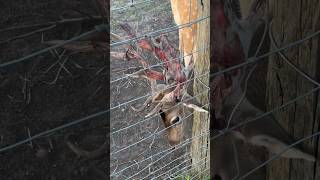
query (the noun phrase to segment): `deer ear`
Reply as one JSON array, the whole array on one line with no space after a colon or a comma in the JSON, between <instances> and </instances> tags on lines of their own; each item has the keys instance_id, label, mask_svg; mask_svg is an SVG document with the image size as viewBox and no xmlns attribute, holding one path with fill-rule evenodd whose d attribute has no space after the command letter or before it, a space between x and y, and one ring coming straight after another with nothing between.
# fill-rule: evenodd
<instances>
[{"instance_id":1,"label":"deer ear","mask_svg":"<svg viewBox=\"0 0 320 180\"><path fill-rule=\"evenodd\" d=\"M204 109L196 99L187 93L185 93L185 97L184 97L182 105L188 108L194 109L196 111L200 112L209 113L208 110Z\"/></svg>"},{"instance_id":2,"label":"deer ear","mask_svg":"<svg viewBox=\"0 0 320 180\"><path fill-rule=\"evenodd\" d=\"M283 142L275 138L265 135L258 135L254 136L249 140L253 145L262 146L266 148L270 153L278 154L285 150L287 147L288 149L288 144L286 144ZM281 157L287 158L298 159L303 159L308 161L315 162L316 160L314 156L306 153L296 148L293 147L281 154Z\"/></svg>"},{"instance_id":3,"label":"deer ear","mask_svg":"<svg viewBox=\"0 0 320 180\"><path fill-rule=\"evenodd\" d=\"M153 97L152 101L155 102L160 102L164 96L164 94L160 92L158 93L156 93Z\"/></svg>"},{"instance_id":4,"label":"deer ear","mask_svg":"<svg viewBox=\"0 0 320 180\"><path fill-rule=\"evenodd\" d=\"M197 105L190 103L182 103L185 107L193 109L196 111L201 112L207 113L209 112L205 109Z\"/></svg>"}]
</instances>

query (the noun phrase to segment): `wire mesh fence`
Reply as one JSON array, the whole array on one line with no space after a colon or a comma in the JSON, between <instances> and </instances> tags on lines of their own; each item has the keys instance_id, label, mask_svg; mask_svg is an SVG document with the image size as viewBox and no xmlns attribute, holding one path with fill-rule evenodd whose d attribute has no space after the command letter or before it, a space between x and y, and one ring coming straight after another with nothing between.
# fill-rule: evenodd
<instances>
[{"instance_id":1,"label":"wire mesh fence","mask_svg":"<svg viewBox=\"0 0 320 180\"><path fill-rule=\"evenodd\" d=\"M255 56L248 59L244 62L222 70L218 72L210 74L210 77L215 77L230 71L244 67L249 66L247 65L255 64L262 60L274 55L279 54L287 64L291 67L299 74L307 80L314 84L314 85L319 86L319 83L305 73L291 62L284 56L283 51L291 48L296 47L309 40L319 35L319 31L316 32L297 41L291 43L282 47L279 47L273 43L275 43L270 34L269 35L272 42L276 48L273 50L261 55L258 55L258 50ZM219 137L223 136L228 133L240 127L245 126L255 121L258 121L263 118L270 115L275 112L281 109L293 104L302 99L318 91L320 87L316 87L308 92L284 103L282 105L275 108L271 110L258 115L258 116L237 124L234 126L230 126L230 120L237 109L246 95L246 91L247 85L245 85L245 90L243 96L232 111L231 116L228 122L227 128L220 131L215 132L211 132L211 134L218 134L211 136L210 140L213 141ZM154 177L155 179L160 178L168 178L173 177L179 174L184 174L184 169L188 169L189 165L187 163L189 159L183 157L188 156L188 153L184 153L182 156L170 159L172 160L166 164L162 165L162 168L158 169L155 171L149 169L146 176L150 176L156 174L164 168L169 166L173 164L181 159L182 161L171 168L168 172L164 172L159 174ZM320 132L316 132L311 135L296 142L290 145L281 152L272 157L268 160L245 174L240 176L239 174L234 177L234 179L244 179L248 176L253 173L260 168L266 165L271 161L279 157L281 153L285 153L287 151L295 145L313 137L317 136ZM139 39L146 36L142 36L135 39L129 40L113 44L113 46L122 45ZM146 35L157 35L157 32L163 32L170 31L171 28L165 28L164 31L161 30L152 32ZM124 178L131 178L138 177L137 175L142 172L141 170L136 173L132 175L125 175ZM130 145L119 150L115 150L113 155L124 150L133 147ZM252 72L256 66L256 65L251 69L251 73L247 76L246 83L247 84ZM149 138L158 133L156 131L146 138ZM136 145L143 141L138 141L132 144ZM190 178L198 178L197 174ZM126 127L123 129L128 129L127 127L133 127L130 125ZM172 174L168 176L162 176L165 174ZM146 171L146 167L141 169ZM120 173L116 173L117 171L115 170L115 174L117 175ZM133 170L127 173L129 174L135 170ZM147 167L151 167L149 165L154 163L150 163ZM119 170L118 172L123 172L123 170ZM122 131L121 129L114 132ZM234 164L237 164L236 159ZM125 171L129 168L124 168ZM208 169L203 170L208 172ZM140 167L136 164L137 168ZM181 164L184 167L180 167ZM174 170L178 168L178 171ZM173 173L170 171L176 171ZM206 18L200 19L202 20ZM145 122L144 120L141 122ZM145 140L144 138L141 140ZM236 168L240 168L239 166Z\"/></svg>"},{"instance_id":2,"label":"wire mesh fence","mask_svg":"<svg viewBox=\"0 0 320 180\"><path fill-rule=\"evenodd\" d=\"M50 135L55 132L89 120L93 118L111 113L111 131L110 135L111 151L111 161L110 166L112 179L168 179L182 177L189 177L194 180L209 174L209 169L205 169L201 172L190 174L192 171L190 152L190 145L193 139L205 136L210 136L210 140L212 141L240 127L259 120L308 96L316 92L320 89L320 84L292 63L285 55L283 51L298 46L307 41L318 36L320 31L318 31L308 36L279 48L271 34L269 34L273 45L276 49L262 55L247 59L245 62L225 69L215 73L207 72L199 76L206 76L214 77L233 70L253 64L257 63L265 58L276 54L280 55L284 62L292 68L300 75L315 85L315 88L271 110L233 126L227 126L227 128L221 131L210 131L192 137L190 132L193 112L188 113L180 120L185 126L185 133L182 142L174 146L174 148L169 145L164 136L165 132L176 124L163 128L159 117L155 116L144 118L143 115L132 111L129 106L139 103L146 98L153 95L148 92L149 86L147 82L134 80L130 77L138 71L128 74L111 73L111 103L110 108L43 132L37 134L11 145L0 148L0 152L6 151L41 137ZM142 1L132 3L128 5L122 4L111 9L111 31L116 32L120 31L115 25L119 22L112 22L112 19L120 20L122 16L123 21L138 22L137 29L143 31L142 35L123 41L111 43L111 48L121 48L120 46L132 43L144 38L167 34L173 41L178 42L177 34L178 30L208 19L210 17L204 17L186 24L178 26L174 25L170 10L170 5L169 1ZM41 54L45 53L75 41L83 37L96 32L105 32L109 28L105 25L99 25L93 30L71 39L20 58L16 59L0 64L0 68L26 61ZM241 176L236 175L235 179L245 179L245 178L281 155L297 144L318 136L320 132L315 132L310 135L295 142L257 167ZM115 61L111 61L111 70L122 68L126 71L132 67L140 66L135 62L129 62L124 65L123 62ZM164 65L155 59L150 59L153 65L148 68L154 68ZM207 90L192 97L193 98L211 92L207 86ZM185 82L187 84L192 81L197 81L198 76L194 76ZM183 102L180 102L165 111L168 111L183 104ZM199 164L208 163L208 158L205 158L198 162ZM161 14L161 21L151 18ZM235 112L242 100L242 98L237 105L231 112ZM192 53L201 53L202 49L198 49ZM55 22L53 23L46 23L46 25L50 25L64 22ZM28 26L15 27L18 28L23 28ZM202 106L208 108L209 104ZM14 28L8 28L4 30L10 30ZM177 59L183 59L182 55ZM209 148L205 144L203 148ZM71 21L76 21L79 19L74 19Z\"/></svg>"},{"instance_id":3,"label":"wire mesh fence","mask_svg":"<svg viewBox=\"0 0 320 180\"><path fill-rule=\"evenodd\" d=\"M119 74L115 73L111 73L111 93L115 96L111 98L111 132L110 136L111 142L111 179L167 179L190 176L189 171L191 169L190 146L193 139L209 136L209 132L192 137L191 132L193 113L186 111L180 120L185 130L182 141L178 145L170 146L166 138L167 132L170 128L175 128L176 124L169 125L168 127L163 127L162 120L158 117L158 113L149 117L143 117L147 111L137 112L133 111L129 106L136 106L149 97L156 95L157 92L150 92L148 82L149 81L133 79L132 76L145 69L154 69L159 70L166 64L160 61L156 58L148 58L149 67L145 68L137 63L129 62L125 65L121 62L115 61L111 63L111 69L118 69L119 64L124 69L130 69L130 67L139 67L140 71ZM128 22L135 25L135 31L139 34L135 37L111 43L111 51L117 50L124 46L135 43L142 39L150 39L164 35L177 47L179 42L178 35L179 30L209 19L209 17L204 17L194 20L190 20L187 24L176 25L171 10L171 3L167 0L162 1L137 1L132 4L127 5L119 4L110 9L120 10L113 12L111 19L111 32L121 36L125 36L118 27L122 22ZM186 56L192 56L197 53L200 54L209 49L209 44L203 49L195 49L190 53L183 55L178 55L179 57L170 59L170 61L178 60L181 64ZM194 76L183 83L185 85L192 83L202 76L209 76L209 71L198 76ZM162 111L163 113L170 112L182 106L185 102L180 102ZM191 97L187 97L186 100L192 100L202 95L207 95L210 90L206 87L204 91ZM172 89L173 86L168 85L165 89ZM201 106L208 109L209 104ZM125 12L118 12L125 7Z\"/></svg>"},{"instance_id":4,"label":"wire mesh fence","mask_svg":"<svg viewBox=\"0 0 320 180\"><path fill-rule=\"evenodd\" d=\"M57 1L29 2L14 1L2 6L0 47L1 55L0 66L1 86L0 92L1 100L1 149L1 162L8 162L1 165L0 179L32 179L37 178L44 179L49 178L68 179L72 176L78 178L89 173L86 169L82 175L74 173L77 167L94 166L100 176L106 176L106 160L107 142L105 137L107 123L106 118L109 111L106 106L105 99L100 98L106 88L101 82L107 79L106 67L107 63L99 56L107 52L102 52L95 57L85 54L65 49L65 45L75 44L85 40L88 36L98 33L106 34L109 28L101 22L104 17L100 16L89 10L91 7L84 7L82 2L78 8L89 13L85 16L80 13L70 17L68 13L61 15L62 11L71 11L66 6L67 2L57 3ZM77 155L70 147L80 150L77 142L89 149L93 149L102 144L101 149L96 152L100 159L92 161L84 166L78 161L76 155L82 158L92 153L86 150ZM61 40L56 44L45 44L52 39L69 39L65 41ZM44 9L51 12L49 18L47 12L43 14ZM82 61L90 56L91 62ZM93 25L101 24L96 30ZM23 14L29 14L27 18ZM52 167L58 169L52 171ZM89 144L87 138L91 139ZM91 12L94 16L90 17Z\"/></svg>"},{"instance_id":5,"label":"wire mesh fence","mask_svg":"<svg viewBox=\"0 0 320 180\"><path fill-rule=\"evenodd\" d=\"M233 155L228 151L229 155L233 157L232 160L228 159L228 165L237 170L231 170L227 168L225 164L223 165L224 173L229 173L228 175L224 174L220 171L213 168L216 174L215 178L219 179L227 177L231 179L245 179L251 176L250 178L257 178L257 173L261 173L265 175L264 171L257 172L274 160L280 157L289 157L294 158L294 156L286 156L290 151L292 152L295 145L319 135L319 132L310 132L308 136L304 137L297 141L288 144L288 146L278 146L279 150L269 149L270 147L275 149L276 145L260 144L256 142L263 142L263 140L253 139L260 135L265 135L266 138L269 133L275 135L275 129L271 128L272 118L264 119L280 110L284 113L290 105L294 106L299 101L307 101L305 98L312 96L318 91L318 82L297 66L284 55L284 51L296 47L296 48L312 38L316 38L319 34L319 31L314 32L294 42L292 42L282 47L278 46L273 36L272 29L272 22L267 24L266 23L264 36L268 36L270 39L272 48L265 53L260 53L263 55L257 55L259 51L259 47L254 57L247 59L243 62L215 73L210 74L211 77L215 77L238 68L244 68L252 64L253 64L251 71L245 80L242 94L238 94L239 98L233 105L229 115L226 127L219 131L215 132L217 134L210 137L211 142L219 141L219 137L223 137L226 135L234 133L241 133L234 136L244 141L243 143L248 146L253 144L257 146L261 146L266 149L262 149L253 151L247 150L251 153L247 153L248 165L252 154L263 154L263 150L267 149L269 152L271 157L267 156L253 167L249 167L245 164L239 165L237 161L246 161L242 157L244 153L241 150L250 148L242 146L238 144L238 147L231 147L234 151L243 153L240 155ZM287 65L291 68L300 76L315 86L314 88L282 103L278 106L273 106L273 108L265 112L260 112L246 117L244 121L241 117L239 114L237 121L234 126L229 126L232 118L237 109L243 102L243 106L247 106L248 99L243 99L249 97L251 94L247 92L247 84L252 72L262 60L270 60L270 57L275 55L279 55L281 61L282 61L285 67ZM222 148L218 146L224 147L226 152L230 146L231 142L224 142L223 145L219 144L212 148ZM220 160L222 159L216 156L221 155L227 156L219 151L218 154L211 158L221 164L225 163ZM314 157L309 158L307 154L303 159L311 162L315 160ZM265 66L264 68L270 68L271 72L274 67ZM242 116L247 111L244 107ZM256 128L251 130L256 131L254 132L250 131L250 128ZM252 81L249 83L260 84ZM246 134L245 130L252 133ZM277 145L277 141L271 141ZM259 178L266 178L264 175ZM272 81L277 79L268 79ZM251 109L251 113L255 111ZM267 128L264 132L263 128ZM247 169L244 173L243 169ZM261 126L259 128L259 122ZM258 135L253 138L254 135ZM243 135L248 137L241 136Z\"/></svg>"}]
</instances>

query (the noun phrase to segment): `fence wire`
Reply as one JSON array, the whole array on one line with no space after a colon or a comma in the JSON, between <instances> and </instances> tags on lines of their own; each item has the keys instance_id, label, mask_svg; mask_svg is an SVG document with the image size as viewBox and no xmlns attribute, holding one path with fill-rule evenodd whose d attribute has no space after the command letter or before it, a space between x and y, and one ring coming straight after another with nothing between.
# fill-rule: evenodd
<instances>
[{"instance_id":1,"label":"fence wire","mask_svg":"<svg viewBox=\"0 0 320 180\"><path fill-rule=\"evenodd\" d=\"M34 57L50 51L63 46L70 43L74 42L82 38L97 32L102 32L106 33L110 30L109 29L108 25L102 24L100 25L95 26L95 29L92 30L75 37L57 44L43 49L26 56L16 59L3 63L0 64L0 68L2 68L11 65L24 62L24 61L29 60Z\"/></svg>"},{"instance_id":2,"label":"fence wire","mask_svg":"<svg viewBox=\"0 0 320 180\"><path fill-rule=\"evenodd\" d=\"M141 35L137 37L126 40L120 41L121 42L116 42L111 44L111 48L114 47L115 47L128 44L133 43L139 40L144 39L147 37L151 37L160 35L161 34L169 33L174 31L188 27L189 27L194 24L198 23L209 18L211 16L206 16L208 17L203 17L198 19L191 22L180 25L170 27L158 30L148 33Z\"/></svg>"},{"instance_id":3,"label":"fence wire","mask_svg":"<svg viewBox=\"0 0 320 180\"><path fill-rule=\"evenodd\" d=\"M226 128L221 131L211 132L211 134L217 134L210 138L210 142L238 128L259 120L283 108L293 104L319 90L320 87L318 82L305 73L292 63L289 60L284 54L283 51L287 50L300 45L306 41L319 35L320 31L318 31L290 44L280 47L273 41L275 48L274 50L258 56L258 54L262 45L262 40L264 40L268 29L266 26L263 37L255 54L253 57L249 58L244 62L217 72L209 74L210 77L215 77L223 74L227 72L254 64L253 68L250 71L245 81L245 89L242 97L235 107L233 109ZM232 126L230 123L234 114L244 98L246 97L246 92L248 81L258 62L268 57L277 54L279 54L288 65L294 69L301 75L312 83L318 86L310 91L291 100L269 111L247 120ZM168 179L175 178L181 175L184 177L188 177L188 173L192 172L195 167L188 162L191 160L188 153L186 153L175 158L154 171L150 171L144 176L138 178L143 179ZM116 47L132 43L144 38L170 32L187 27L204 20L210 18L209 16L207 17L203 17L185 24L162 29L155 31L124 41L112 43L110 47ZM240 169L237 156L236 150L234 149L235 162L239 173L232 179L243 179L245 178L274 159L275 159L281 155L278 154L267 161L246 174L241 176L239 176ZM140 140L112 152L111 151L111 156L121 152L126 151L134 146L139 144L144 141L153 137L161 132L162 132L171 127L169 127L154 133ZM159 161L173 152L166 150L164 151L168 151L165 155L155 161L153 161L137 172L132 175L124 176L127 179L133 179ZM152 119L154 117L150 117L114 131L110 134L114 135L135 127ZM111 177L118 176L126 171L132 172L131 167L137 165L136 163L111 174ZM152 95L151 93L125 102L111 108L115 109L127 104ZM191 176L191 179L196 179L208 175L208 167L201 172L197 172L195 175ZM319 135L315 132L312 136L301 139L288 147L283 153L291 147L307 139ZM125 76L111 81L113 83L130 77L130 75ZM147 160L155 157L158 153L155 154L137 163L141 163ZM205 158L196 163L198 164L207 163ZM195 137L193 137L181 143L182 147L186 145L185 142ZM195 77L189 80L191 81L198 80L199 77ZM157 67L162 64L156 64L149 67ZM165 168L169 168L169 170L161 173ZM207 72L199 76L208 75ZM185 118L187 118L193 114L191 114ZM174 165L173 168L169 166ZM209 86L207 90L210 90ZM176 163L180 161L177 165Z\"/></svg>"},{"instance_id":4,"label":"fence wire","mask_svg":"<svg viewBox=\"0 0 320 180\"><path fill-rule=\"evenodd\" d=\"M177 145L164 150L159 149L155 151L150 150L151 155L145 154L143 160L138 160L138 158L130 164L121 168L117 166L111 174L111 179L115 178L120 179L163 179L161 173L165 172L165 169L170 169L177 166L177 164L187 160L190 155L189 150L183 150L191 145L192 139L201 138L209 135L208 131L206 134L200 134L200 136L196 135L181 142ZM189 22L184 24L161 29L146 33L139 33L144 34L130 39L112 43L110 48L112 48L136 42L141 39L148 38L169 33L176 33L177 30L189 27L192 25L209 19L209 17L203 17L192 21L189 17ZM153 132L136 140L131 143L126 143L122 146L111 151L110 155L116 157L129 152L136 151L137 146L147 146L142 143L152 141L151 144L154 142L154 138L163 134L169 129L175 126L174 124L158 131L159 127ZM149 121L154 121L156 124L158 119L155 117L150 117L139 120L135 120L133 124L129 124L121 127L111 132L111 136L117 137L127 133L132 130L142 126ZM111 107L110 110L115 110L127 105L154 95L157 93L155 91L154 93L150 93L127 100ZM205 72L188 79L182 84L187 86L190 83L194 81L200 81L199 78L209 76L209 72ZM182 60L186 57L196 54L200 54L208 50L209 46L204 47L206 48L194 50L191 53L182 55L176 59ZM119 78L110 81L113 83L120 83L120 81L127 79L140 72L137 71ZM205 95L208 95L210 89L206 86L204 86L206 90L198 94L193 95L191 99L186 99L186 101ZM164 113L169 111L182 105L182 101L167 109L163 110ZM193 113L187 115L182 117L180 123L185 123L188 118L192 117ZM154 68L164 65L160 62L142 70ZM180 156L174 155L180 151L185 152ZM209 107L209 103L201 107ZM169 86L165 89L170 89L173 87ZM172 159L172 162L167 160ZM189 163L184 166L190 165Z\"/></svg>"},{"instance_id":5,"label":"fence wire","mask_svg":"<svg viewBox=\"0 0 320 180\"><path fill-rule=\"evenodd\" d=\"M136 145L156 135L160 135L158 134L163 133L167 130L177 125L175 124L173 124L165 128L160 131L153 134L138 141L132 144L128 145L127 145L124 147L114 152L112 152L110 153L111 157L113 155L121 152L128 149L128 148L132 148L131 147ZM193 115L193 113L190 114L185 117L181 119L182 122ZM204 94L202 93L198 94L200 95L196 95L198 96ZM209 106L207 105L209 104L205 105L205 106ZM209 91L204 92L206 93ZM179 105L181 105L180 103Z\"/></svg>"},{"instance_id":6,"label":"fence wire","mask_svg":"<svg viewBox=\"0 0 320 180\"><path fill-rule=\"evenodd\" d=\"M226 128L222 130L217 132L218 134L210 138L211 142L227 133L230 133L231 131L246 125L255 121L258 121L263 118L270 115L275 112L279 110L295 103L314 93L320 89L319 83L304 72L295 65L284 55L283 51L299 45L306 41L319 35L319 31L318 31L299 40L282 47L279 47L275 41L274 36L273 38L271 27L269 29L269 34L272 46L276 49L260 56L256 57L250 58L245 62L226 69L210 75L211 76L216 76L233 70L256 62L264 58L275 54L279 54L283 61L296 71L300 75L313 84L317 86L311 90L285 103L280 106L276 107L269 111L239 123L229 128L229 123L231 119L229 119L228 124ZM294 142L294 143L287 145L289 146L281 151L281 152L274 155L269 159L268 159L260 165L247 172L243 175L239 177L238 173L233 179L241 180L244 179L272 161L280 157L284 153L289 150L296 145L314 137L320 135L320 132L316 132L308 136L303 138ZM239 103L232 109L231 118L242 99L240 99ZM247 80L246 78L245 89L247 86ZM234 164L237 164L237 160L235 160ZM253 70L256 66L256 63L253 68ZM273 25L271 21L270 26ZM250 76L251 71L248 76ZM244 92L245 95L246 88Z\"/></svg>"},{"instance_id":7,"label":"fence wire","mask_svg":"<svg viewBox=\"0 0 320 180\"><path fill-rule=\"evenodd\" d=\"M188 172L188 170L187 168L192 166L190 166L190 162L189 165L186 167L182 167L184 168L187 170L182 169L179 170L180 167L181 169L180 164L181 165L193 159L191 157L187 159L181 163L177 165L174 166L176 167L169 169L171 170L165 171L167 172L162 173L157 176L151 179L155 179L165 176L167 174L173 176L178 173L176 172L178 171L185 170L182 172ZM177 170L174 174L170 174L171 171L176 170L177 168ZM207 146L203 146L202 148L208 150L208 147ZM202 158L207 160L209 159L207 158ZM189 169L189 170L194 169L194 168L195 167ZM181 176L184 173L180 173ZM202 164L204 164L203 162ZM155 173L154 171L153 173Z\"/></svg>"},{"instance_id":8,"label":"fence wire","mask_svg":"<svg viewBox=\"0 0 320 180\"><path fill-rule=\"evenodd\" d=\"M283 51L289 49L295 46L297 46L306 41L310 39L319 35L319 31L316 32L302 39L295 42L289 44L281 48L277 47L276 50L272 51L257 57L251 58L250 58L245 62L237 65L218 72L216 73L211 74L210 76L217 76L226 72L228 72L243 66L245 66L259 61L266 57L279 53L283 58L284 56L282 52ZM272 110L262 114L254 118L238 124L230 128L224 129L223 133L219 133L219 134L210 139L211 141L221 136L225 133L229 132L254 121L256 121L277 111L280 109L295 103L296 101L300 100L313 93L319 90L319 87L317 87L306 93L295 98ZM286 58L283 59L300 74L315 85L319 86L319 84L319 83L311 78L302 71L295 66ZM245 176L247 176L254 172L256 169L254 170ZM313 137L319 134L315 133L312 137ZM243 177L239 177L239 179L245 178ZM128 177L131 178L135 176L133 176ZM297 142L301 142L303 141L299 141Z\"/></svg>"},{"instance_id":9,"label":"fence wire","mask_svg":"<svg viewBox=\"0 0 320 180\"><path fill-rule=\"evenodd\" d=\"M139 2L133 1L127 5L124 6L111 8L111 12L116 11L123 10L127 10L127 9L136 7L138 5L147 5L155 0L147 0L145 1L137 1Z\"/></svg>"},{"instance_id":10,"label":"fence wire","mask_svg":"<svg viewBox=\"0 0 320 180\"><path fill-rule=\"evenodd\" d=\"M140 67L144 69L142 69L140 70L124 76L116 79L115 80L111 80L110 83L114 83L131 77L131 76L136 74L143 70L152 69L150 68L160 67L164 65L164 63L163 62L159 62L159 63L152 65L151 64L148 68L143 68L142 66ZM211 47L207 46L209 47L201 48L193 52L188 54L181 57L171 59L169 62L171 61L178 60L182 60L186 57L191 56L197 53L204 52L202 51L206 51Z\"/></svg>"},{"instance_id":11,"label":"fence wire","mask_svg":"<svg viewBox=\"0 0 320 180\"><path fill-rule=\"evenodd\" d=\"M297 71L299 74L317 86L317 87L304 94L297 97L287 102L282 105L275 108L256 117L243 122L229 128L229 123L228 124L227 128L222 131L217 131L218 135L212 137L210 140L211 141L231 131L263 118L264 117L269 115L283 108L293 104L302 99L310 95L319 90L319 84L316 80L313 79L305 73L292 63L289 60L284 54L283 51L290 49L294 47L298 46L304 42L319 35L320 31L318 31L301 39L297 41L281 47L275 44L274 39L272 42L276 48L274 50L259 56L257 56L258 50L255 56L246 60L245 62L223 70L216 73L210 74L210 77L218 76L226 72L230 72L230 71L256 63L267 57L277 54L279 54L287 64ZM239 173L234 179L244 179L258 169L264 166L273 160L280 156L280 154L277 154L267 161L259 166L250 171L244 175L239 177ZM160 177L164 177L165 174L169 174L167 177L169 176L171 171L173 171L181 165L186 163L191 159L187 158L187 159L183 161L168 171L152 178L152 179L156 179ZM288 150L295 145L320 134L317 132L308 137L302 139L292 144L286 149L282 153ZM161 168L148 174L147 176L143 177L143 179L147 178L173 163L182 157L178 157L169 163L165 165ZM182 175L188 171L188 167L192 167L189 165L170 175L174 176L180 173ZM203 174L201 173L205 173L210 169L205 169L204 172L200 172L195 176L190 179L194 179ZM126 179L129 179L135 177L141 171L131 176ZM247 82L251 74L249 74L245 82ZM115 132L121 131L128 128L123 128ZM252 73L254 69L253 67L250 73ZM234 108L232 112L235 112L236 108ZM128 40L127 43L131 42L131 40ZM115 43L114 45L120 45L120 43L118 44ZM232 116L231 116L228 122L231 120ZM138 39L132 39L133 41ZM261 47L261 42L259 48ZM240 100L239 106L241 102ZM185 154L183 157L187 155ZM238 165L238 169L240 168ZM182 170L187 169L184 171Z\"/></svg>"},{"instance_id":12,"label":"fence wire","mask_svg":"<svg viewBox=\"0 0 320 180\"><path fill-rule=\"evenodd\" d=\"M189 165L184 167L170 175L170 176L175 177L177 176L177 174L183 175L184 174L187 172L189 172L192 166L195 167L198 165L199 166L203 165L207 163L208 163L208 158L206 157L201 159L198 161L198 162L193 165ZM189 160L191 160L190 158Z\"/></svg>"},{"instance_id":13,"label":"fence wire","mask_svg":"<svg viewBox=\"0 0 320 180\"><path fill-rule=\"evenodd\" d=\"M309 40L320 35L320 30L317 31L297 41L291 43L282 47L278 46L273 37L270 29L269 34L272 44L276 49L262 55L247 59L244 63L239 64L211 74L208 72L188 80L187 83L203 76L207 76L214 77L230 71L256 63L267 57L277 54L279 54L285 63L291 67L299 74L312 83L317 86L311 90L267 112L233 126L227 128L222 131L212 132L209 131L203 134L196 135L190 138L188 138L176 146L161 151L134 163L118 171L117 168L112 172L111 177L122 176L124 172L129 171L134 167L152 158L152 162L147 165L133 174L126 177L126 179L132 179L169 155L185 147L191 143L193 139L208 136L213 133L217 133L218 134L210 138L210 142L231 131L263 118L279 110L295 103L316 92L320 89L320 83L315 80L308 75L291 62L285 55L283 51L296 47ZM128 104L135 102L140 99L153 95L154 94L148 94L143 96L135 98L105 110L79 119L63 125L40 133L8 146L0 148L0 153L7 151L38 138L55 133L56 132L103 115L107 115L111 111ZM46 48L26 56L0 64L0 68L24 62L31 59L36 56L48 52L96 32L107 31L108 29L107 25L102 24L93 30L59 44ZM182 160L176 167L184 164L188 164L189 158L186 157L190 154L188 152L183 155L176 158L155 171L151 171L141 179L146 179L155 174L154 180L163 176L170 177L179 174L181 175L189 172L193 168L190 164L171 174L169 173L175 168L173 168L166 172L162 173L163 169L170 166L170 165ZM179 29L185 28L210 18L207 16L182 25L170 27L158 30L127 40L110 44L111 47L115 47L131 43L147 37L160 35L160 34L172 32ZM269 163L274 160L294 146L307 140L320 135L320 132L316 132L308 136L303 138L291 144L280 153L273 156L263 163L237 179L242 180ZM146 140L159 135L172 126L169 126L142 139L134 143L112 152L111 155L113 155L125 151ZM5 31L23 28L31 28L40 26L53 25L59 23L64 23L64 21L62 20L58 22L50 22L42 24L26 25L3 29L0 30L0 32ZM135 127L154 118L154 116L146 119L138 121L138 122L122 128L115 131L110 134L111 136ZM132 7L143 4L153 2L151 1L141 1L132 3L126 6L113 8L111 11L125 10ZM130 75L110 81L114 83L130 77ZM209 169L206 169L202 172L198 172L192 179L202 175L202 173L206 173ZM207 163L207 158L205 158L196 163ZM162 64L160 63L155 65L150 66L150 68L161 66ZM72 19L71 21L82 21L81 17L76 19ZM183 121L194 114L192 113L182 119ZM203 94L201 93L194 96L193 99ZM192 54L201 52L199 50L192 53ZM207 104L202 107L208 106L210 104ZM208 93L209 90L202 93ZM175 106L182 105L180 103Z\"/></svg>"},{"instance_id":14,"label":"fence wire","mask_svg":"<svg viewBox=\"0 0 320 180\"><path fill-rule=\"evenodd\" d=\"M154 161L146 166L146 167L139 171L133 175L127 178L127 179L131 179L140 173L147 168L151 166L165 157L169 154L172 152L168 153L167 153L159 158L155 161ZM201 133L199 137L199 134L198 136L194 136L194 137L187 139L190 141L187 143L183 145L186 145L190 144L192 143L192 139L195 139L200 137L204 137L203 133L202 135ZM206 133L204 134L208 136L209 134L210 133ZM181 145L180 147L182 147Z\"/></svg>"},{"instance_id":15,"label":"fence wire","mask_svg":"<svg viewBox=\"0 0 320 180\"><path fill-rule=\"evenodd\" d=\"M151 162L153 163L147 164L149 165L142 170L144 170L150 166L154 164L162 159L168 155L172 154L172 153L177 151L177 150L182 148L192 143L192 140L195 139L204 137L208 137L209 135L209 131L206 132L198 135L196 135L190 138L185 140L179 144L159 152L150 156L139 162L140 163L141 163L147 160L157 156L163 154L162 156L155 161ZM111 175L111 176L115 176L118 175L123 172L134 166L136 164L132 164L117 172L113 172ZM134 175L141 173L139 172Z\"/></svg>"}]
</instances>

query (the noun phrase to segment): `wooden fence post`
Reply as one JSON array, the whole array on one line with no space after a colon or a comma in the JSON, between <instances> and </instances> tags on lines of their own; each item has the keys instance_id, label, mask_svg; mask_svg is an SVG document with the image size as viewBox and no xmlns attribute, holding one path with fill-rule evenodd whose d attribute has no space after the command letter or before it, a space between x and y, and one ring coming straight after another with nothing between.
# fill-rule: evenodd
<instances>
[{"instance_id":1,"label":"wooden fence post","mask_svg":"<svg viewBox=\"0 0 320 180\"><path fill-rule=\"evenodd\" d=\"M204 107L209 108L209 92L208 88L209 86L210 52L210 19L208 19L201 21L198 25L196 45L196 51L198 51L193 58L194 58L194 77L199 77L194 80L194 85L193 90L195 95L202 94L197 96L197 100L203 105L208 105ZM192 140L191 151L192 163L192 167L195 173L202 173L205 169L209 169L209 135L205 135L198 138L200 134L208 133L209 127L209 114L194 112L194 115L192 131L192 137L194 137ZM210 0L198 0L198 18L206 17L210 15ZM202 175L208 175L210 170L207 170L207 173ZM205 160L206 158L206 163L202 164Z\"/></svg>"},{"instance_id":2,"label":"wooden fence post","mask_svg":"<svg viewBox=\"0 0 320 180\"><path fill-rule=\"evenodd\" d=\"M273 14L273 24L272 30L276 41L280 47L300 39L320 29L320 2L317 0L269 0L268 5L268 10ZM313 84L297 73L294 69L287 65L279 55L269 57L267 81L267 108L270 110L287 102L292 99L309 91L315 87ZM319 97L317 92L298 101L294 104L282 109L274 114L279 123L287 130L290 135L297 139L307 136L319 130ZM320 178L320 171L319 162L315 164L301 160L289 160L281 158L272 162L267 167L267 179L274 180L282 180L286 179L295 180L314 180ZM288 57L290 61L296 65L311 77L316 77L319 83L320 61L319 47L320 41L318 36L298 46L284 52ZM319 145L319 138L315 138L302 143L301 147L308 152L312 153L312 149L317 151L315 156L319 158L318 154L320 149L315 147Z\"/></svg>"}]
</instances>

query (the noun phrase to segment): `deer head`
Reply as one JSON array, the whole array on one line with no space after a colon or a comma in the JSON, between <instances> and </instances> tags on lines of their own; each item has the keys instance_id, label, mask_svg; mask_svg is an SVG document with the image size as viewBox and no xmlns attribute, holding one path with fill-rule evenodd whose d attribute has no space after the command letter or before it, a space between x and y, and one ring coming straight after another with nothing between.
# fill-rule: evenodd
<instances>
[{"instance_id":1,"label":"deer head","mask_svg":"<svg viewBox=\"0 0 320 180\"><path fill-rule=\"evenodd\" d=\"M166 130L166 135L170 145L173 146L179 144L183 137L184 131L183 121L185 117L185 113L186 109L192 109L196 111L201 112L207 113L208 111L201 107L197 101L183 89L182 92L179 88L175 87L170 87L170 85L162 84L157 84L156 80L150 79L151 85L152 95L147 99L140 108L131 107L135 112L140 112L146 108L148 104L155 104L155 107L144 117L150 117L154 115L159 114ZM177 97L177 90L181 91Z\"/></svg>"}]
</instances>

